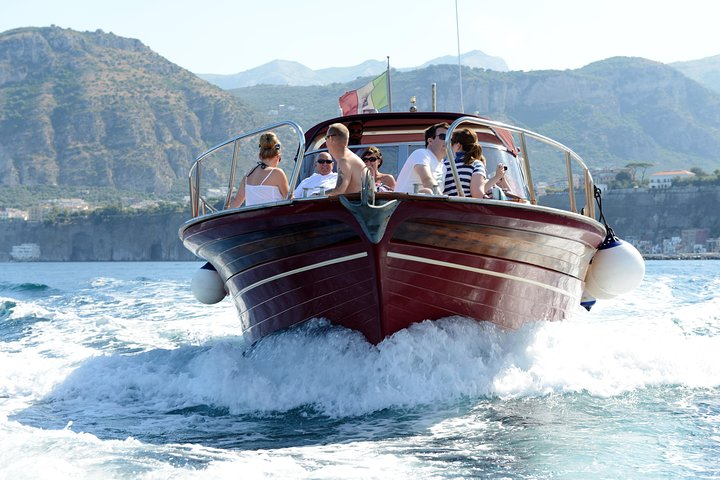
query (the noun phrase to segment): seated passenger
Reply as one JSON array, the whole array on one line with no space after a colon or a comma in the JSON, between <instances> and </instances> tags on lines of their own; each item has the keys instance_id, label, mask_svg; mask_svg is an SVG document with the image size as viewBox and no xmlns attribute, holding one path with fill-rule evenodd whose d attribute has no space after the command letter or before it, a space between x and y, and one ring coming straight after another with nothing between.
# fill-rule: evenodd
<instances>
[{"instance_id":1,"label":"seated passenger","mask_svg":"<svg viewBox=\"0 0 720 480\"><path fill-rule=\"evenodd\" d=\"M347 126L349 132L348 145L351 146L359 145L362 143L363 129L363 125L361 121L351 121Z\"/></svg>"},{"instance_id":2,"label":"seated passenger","mask_svg":"<svg viewBox=\"0 0 720 480\"><path fill-rule=\"evenodd\" d=\"M374 178L376 189L379 192L383 192L394 191L396 184L395 178L390 174L385 174L380 172L379 169L383 162L382 153L376 146L370 146L362 153L361 158L365 163Z\"/></svg>"},{"instance_id":3,"label":"seated passenger","mask_svg":"<svg viewBox=\"0 0 720 480\"><path fill-rule=\"evenodd\" d=\"M348 148L348 142L349 132L346 126L341 123L334 123L329 126L325 138L327 149L330 154L337 162L337 182L334 188L326 192L329 196L345 194L360 193L362 184L367 168L360 158Z\"/></svg>"},{"instance_id":4,"label":"seated passenger","mask_svg":"<svg viewBox=\"0 0 720 480\"><path fill-rule=\"evenodd\" d=\"M321 152L316 155L314 163L315 173L301 181L294 192L294 198L301 198L313 195L324 195L325 191L335 187L337 180L337 173L333 173L333 160L330 154L326 152Z\"/></svg>"},{"instance_id":5,"label":"seated passenger","mask_svg":"<svg viewBox=\"0 0 720 480\"><path fill-rule=\"evenodd\" d=\"M281 159L281 145L277 136L270 131L260 136L259 149L259 161L242 180L236 195L229 205L229 208L236 208L245 203L246 206L279 201L287 197L289 187L286 175L278 166Z\"/></svg>"},{"instance_id":6,"label":"seated passenger","mask_svg":"<svg viewBox=\"0 0 720 480\"><path fill-rule=\"evenodd\" d=\"M483 198L492 193L493 187L503 180L506 169L502 163L498 163L495 174L491 179L487 180L486 162L482 152L482 148L477 142L477 135L472 129L462 128L453 132L451 140L452 149L455 154L455 164L461 186L465 197ZM444 194L451 196L459 196L457 187L449 160L444 161L446 171L444 185Z\"/></svg>"},{"instance_id":7,"label":"seated passenger","mask_svg":"<svg viewBox=\"0 0 720 480\"><path fill-rule=\"evenodd\" d=\"M445 173L442 159L446 156L446 146L445 139L449 125L445 123L439 123L428 128L425 132L425 148L414 151L408 158L402 168L397 179L395 191L409 193L442 193L443 182Z\"/></svg>"}]
</instances>

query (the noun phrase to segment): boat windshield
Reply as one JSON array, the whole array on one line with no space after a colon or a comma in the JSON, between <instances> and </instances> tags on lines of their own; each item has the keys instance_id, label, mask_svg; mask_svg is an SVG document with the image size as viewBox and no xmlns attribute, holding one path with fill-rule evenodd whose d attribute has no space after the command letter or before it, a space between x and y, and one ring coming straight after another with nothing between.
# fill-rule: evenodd
<instances>
[{"instance_id":1,"label":"boat windshield","mask_svg":"<svg viewBox=\"0 0 720 480\"><path fill-rule=\"evenodd\" d=\"M525 203L537 204L536 186L531 184L530 166L531 152L533 164L542 165L542 175L565 175L566 181L552 188L564 188L568 193L571 211L592 217L594 213L592 177L582 159L570 149L551 139L524 129L476 117L461 116L450 113L425 112L409 114L393 113L358 116L346 122L364 122L360 144L348 147L360 157L369 146L376 146L383 156L379 171L393 176L397 179L406 159L416 150L424 147L424 135L429 125L452 122L448 131L463 127L473 128L483 149L488 179L492 178L499 161L508 166L505 179L510 186L504 188L509 199ZM258 137L269 130L278 136L282 144L282 160L278 165L288 179L290 191L282 201L275 196L265 203L290 202L301 181L315 173L315 156L326 151L325 136L330 125L339 119L332 119L312 127L306 134L295 122L284 121L242 134L212 148L198 157L189 174L191 206L194 216L227 208L235 197L246 175L258 165ZM584 203L575 199L575 190L584 190Z\"/></svg>"}]
</instances>

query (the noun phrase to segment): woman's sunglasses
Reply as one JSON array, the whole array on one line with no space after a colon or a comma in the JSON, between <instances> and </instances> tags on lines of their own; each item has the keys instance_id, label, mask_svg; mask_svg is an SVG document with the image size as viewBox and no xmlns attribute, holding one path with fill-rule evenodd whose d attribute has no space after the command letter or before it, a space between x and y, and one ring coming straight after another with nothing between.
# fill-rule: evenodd
<instances>
[{"instance_id":1,"label":"woman's sunglasses","mask_svg":"<svg viewBox=\"0 0 720 480\"><path fill-rule=\"evenodd\" d=\"M376 162L380 159L377 157L367 157L362 159L364 160L362 161L367 162Z\"/></svg>"}]
</instances>

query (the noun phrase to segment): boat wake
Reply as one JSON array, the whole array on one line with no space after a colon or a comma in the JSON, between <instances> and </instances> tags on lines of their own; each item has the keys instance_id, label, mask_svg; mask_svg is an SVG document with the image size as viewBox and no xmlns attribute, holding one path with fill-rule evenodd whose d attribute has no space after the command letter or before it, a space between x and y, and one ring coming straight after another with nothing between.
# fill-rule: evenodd
<instances>
[{"instance_id":1,"label":"boat wake","mask_svg":"<svg viewBox=\"0 0 720 480\"><path fill-rule=\"evenodd\" d=\"M133 416L140 412L173 413L203 410L239 415L262 415L308 407L317 414L330 417L357 416L394 408L406 409L424 405L450 404L464 398L496 397L505 399L582 392L600 396L617 395L638 388L668 384L701 387L720 385L719 336L692 336L673 323L649 331L647 323L584 322L536 323L515 331L506 331L468 319L457 317L414 325L373 347L359 334L317 319L295 329L270 336L250 348L239 338L224 339L197 346L153 350L129 355L106 355L86 360L42 400L43 407L54 410L59 424L81 416Z\"/></svg>"}]
</instances>

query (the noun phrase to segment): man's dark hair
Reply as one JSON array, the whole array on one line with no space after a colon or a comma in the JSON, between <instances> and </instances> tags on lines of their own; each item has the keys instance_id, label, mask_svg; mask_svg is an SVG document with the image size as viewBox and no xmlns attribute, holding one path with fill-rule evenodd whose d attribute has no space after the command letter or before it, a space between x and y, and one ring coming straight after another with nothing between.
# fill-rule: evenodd
<instances>
[{"instance_id":1,"label":"man's dark hair","mask_svg":"<svg viewBox=\"0 0 720 480\"><path fill-rule=\"evenodd\" d=\"M446 122L442 122L434 125L425 130L425 146L427 149L429 139L430 139L436 136L436 133L439 128L449 129L450 125Z\"/></svg>"}]
</instances>

